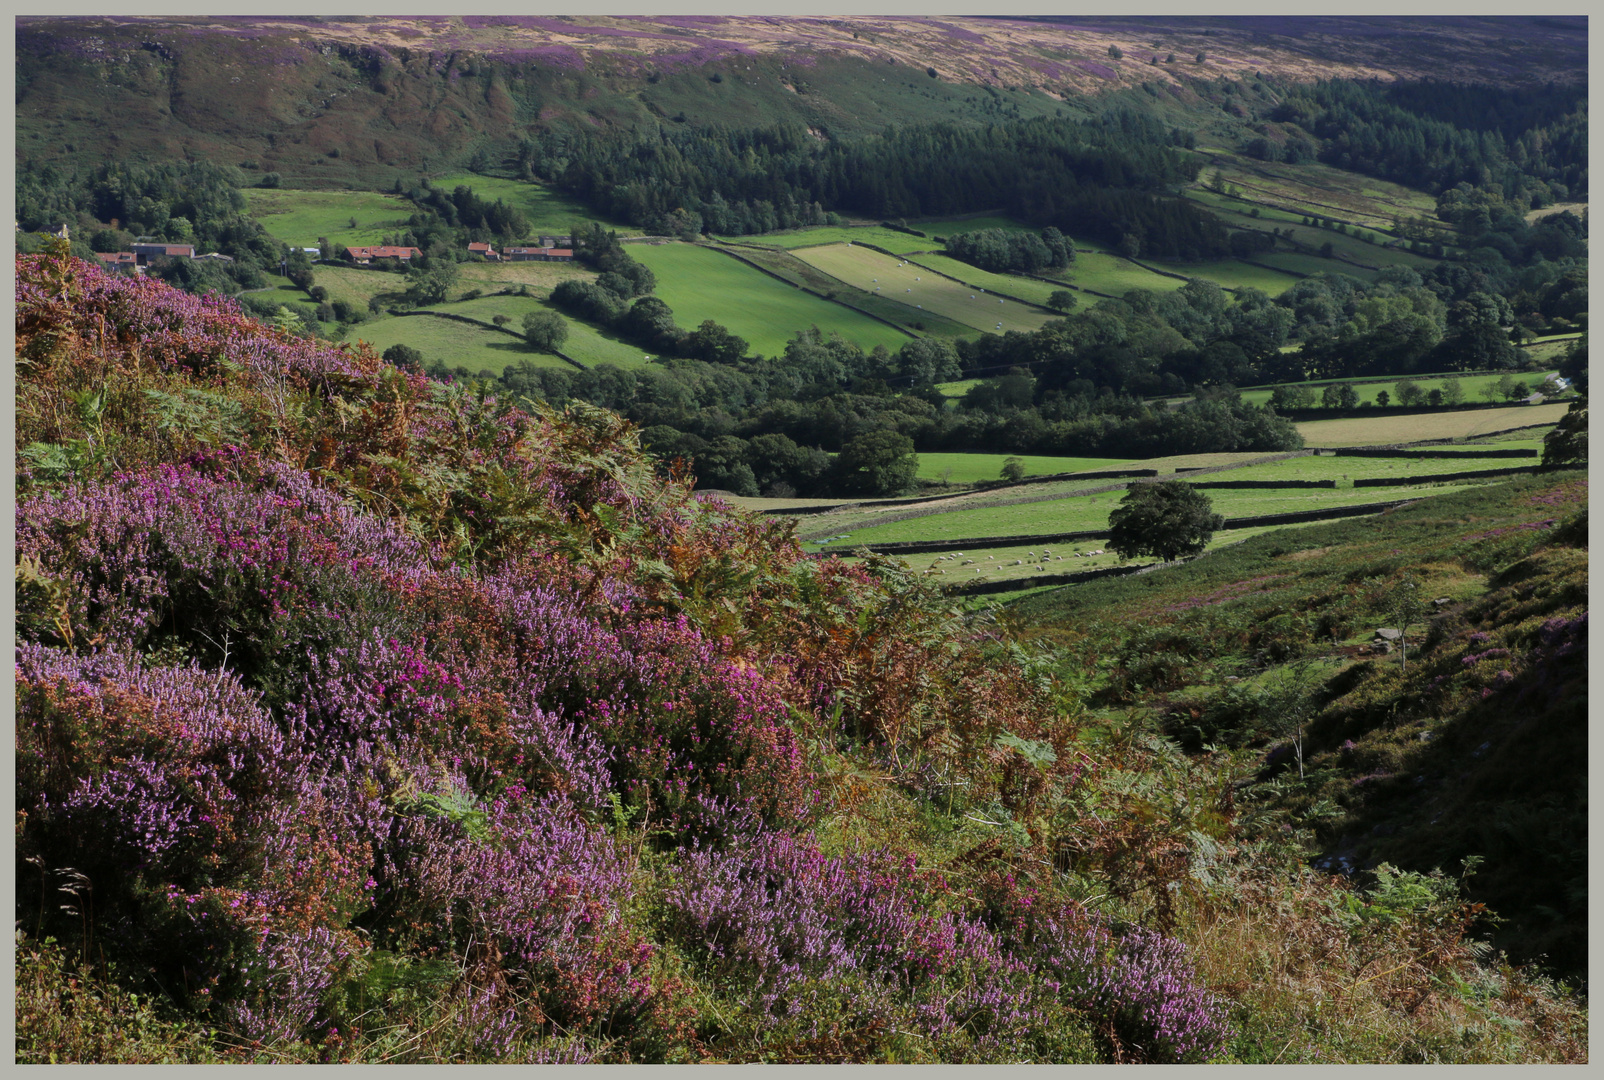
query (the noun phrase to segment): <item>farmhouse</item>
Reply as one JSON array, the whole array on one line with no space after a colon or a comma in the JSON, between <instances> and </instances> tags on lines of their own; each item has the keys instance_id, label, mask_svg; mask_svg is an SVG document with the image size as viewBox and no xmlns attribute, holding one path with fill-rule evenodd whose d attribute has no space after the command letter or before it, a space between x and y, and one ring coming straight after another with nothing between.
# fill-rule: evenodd
<instances>
[{"instance_id":1,"label":"farmhouse","mask_svg":"<svg viewBox=\"0 0 1604 1080\"><path fill-rule=\"evenodd\" d=\"M510 261L572 261L573 253L570 248L536 247L508 247L504 257Z\"/></svg>"},{"instance_id":2,"label":"farmhouse","mask_svg":"<svg viewBox=\"0 0 1604 1080\"><path fill-rule=\"evenodd\" d=\"M345 250L349 258L361 265L369 265L372 260L393 258L404 262L422 254L419 248L408 246L399 246L381 245L379 246L347 246Z\"/></svg>"},{"instance_id":3,"label":"farmhouse","mask_svg":"<svg viewBox=\"0 0 1604 1080\"><path fill-rule=\"evenodd\" d=\"M472 254L476 254L481 256L488 260L495 261L499 261L500 256L494 249L491 244L484 242L473 242L468 245L468 251Z\"/></svg>"},{"instance_id":4,"label":"farmhouse","mask_svg":"<svg viewBox=\"0 0 1604 1080\"><path fill-rule=\"evenodd\" d=\"M191 259L195 257L194 246L189 244L137 243L131 245L136 266L149 266L151 259L165 257Z\"/></svg>"}]
</instances>

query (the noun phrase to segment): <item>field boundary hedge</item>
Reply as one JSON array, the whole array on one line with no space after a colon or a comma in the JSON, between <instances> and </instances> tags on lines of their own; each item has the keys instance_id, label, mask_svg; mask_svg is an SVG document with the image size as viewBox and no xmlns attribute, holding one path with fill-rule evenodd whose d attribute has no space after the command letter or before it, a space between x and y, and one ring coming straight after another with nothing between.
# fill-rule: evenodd
<instances>
[{"instance_id":1,"label":"field boundary hedge","mask_svg":"<svg viewBox=\"0 0 1604 1080\"><path fill-rule=\"evenodd\" d=\"M1189 485L1197 489L1241 489L1310 488L1331 489L1337 486L1335 479L1325 480L1241 480L1207 481Z\"/></svg>"},{"instance_id":2,"label":"field boundary hedge","mask_svg":"<svg viewBox=\"0 0 1604 1080\"><path fill-rule=\"evenodd\" d=\"M1472 411L1485 411L1495 409L1517 408L1527 404L1524 398L1514 401L1479 403L1468 403L1452 406L1417 406L1402 412L1394 411L1399 407L1390 406L1383 408L1374 406L1350 409L1332 409L1318 408L1277 410L1277 415L1296 422L1310 422L1322 420L1353 419L1400 418L1406 416L1427 414L1434 415ZM1561 399L1545 399L1540 404L1555 404Z\"/></svg>"},{"instance_id":3,"label":"field boundary hedge","mask_svg":"<svg viewBox=\"0 0 1604 1080\"><path fill-rule=\"evenodd\" d=\"M1399 486L1424 482L1429 482L1471 479L1534 473L1542 471L1542 466L1516 466L1501 469L1473 470L1436 474L1424 477L1392 477L1355 479L1352 485L1356 488Z\"/></svg>"},{"instance_id":4,"label":"field boundary hedge","mask_svg":"<svg viewBox=\"0 0 1604 1080\"><path fill-rule=\"evenodd\" d=\"M1456 451L1444 451L1358 447L1336 448L1334 456L1372 458L1396 457L1413 458L1535 458L1541 456L1537 449L1503 449Z\"/></svg>"}]
</instances>

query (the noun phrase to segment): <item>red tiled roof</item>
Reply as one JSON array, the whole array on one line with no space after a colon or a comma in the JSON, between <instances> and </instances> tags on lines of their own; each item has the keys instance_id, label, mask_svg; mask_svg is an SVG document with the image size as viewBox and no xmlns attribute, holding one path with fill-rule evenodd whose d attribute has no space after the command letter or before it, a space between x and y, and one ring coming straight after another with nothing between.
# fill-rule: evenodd
<instances>
[{"instance_id":1,"label":"red tiled roof","mask_svg":"<svg viewBox=\"0 0 1604 1080\"><path fill-rule=\"evenodd\" d=\"M352 258L408 258L421 255L421 250L415 247L383 245L379 246L347 246L346 250Z\"/></svg>"}]
</instances>

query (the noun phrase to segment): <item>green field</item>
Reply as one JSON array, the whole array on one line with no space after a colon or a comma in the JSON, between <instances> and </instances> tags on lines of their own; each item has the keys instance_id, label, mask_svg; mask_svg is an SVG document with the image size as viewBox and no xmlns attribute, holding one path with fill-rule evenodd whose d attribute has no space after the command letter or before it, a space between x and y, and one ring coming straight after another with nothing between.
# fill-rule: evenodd
<instances>
[{"instance_id":1,"label":"green field","mask_svg":"<svg viewBox=\"0 0 1604 1080\"><path fill-rule=\"evenodd\" d=\"M288 189L247 188L242 190L251 216L259 221L270 235L293 246L316 247L323 236L336 246L376 244L387 234L402 229L414 208L402 196L363 191L323 191Z\"/></svg>"},{"instance_id":2,"label":"green field","mask_svg":"<svg viewBox=\"0 0 1604 1080\"><path fill-rule=\"evenodd\" d=\"M1274 297L1297 283L1297 278L1268 268L1251 265L1240 260L1230 259L1199 263L1184 263L1147 259L1141 260L1158 269L1188 277L1202 278L1216 283L1226 289L1255 288Z\"/></svg>"},{"instance_id":3,"label":"green field","mask_svg":"<svg viewBox=\"0 0 1604 1080\"><path fill-rule=\"evenodd\" d=\"M560 348L561 353L588 367L604 363L626 368L640 368L648 363L646 356L640 348L580 320L562 314L568 326L568 337ZM445 304L430 309L491 323L496 315L509 316L509 329L521 329L523 317L533 311L554 310L544 299L534 296L488 296L472 300ZM536 354L531 354L528 359L536 359Z\"/></svg>"},{"instance_id":4,"label":"green field","mask_svg":"<svg viewBox=\"0 0 1604 1080\"><path fill-rule=\"evenodd\" d=\"M1003 462L1013 455L977 453L920 453L918 476L922 479L942 480L953 483L968 483L999 479ZM1076 472L1118 468L1133 465L1128 459L1116 459L1017 455L1024 464L1026 476L1038 476L1064 472Z\"/></svg>"},{"instance_id":5,"label":"green field","mask_svg":"<svg viewBox=\"0 0 1604 1080\"><path fill-rule=\"evenodd\" d=\"M1051 293L1065 289L1064 285L1050 283L1018 275L992 273L947 256L922 254L909 257L909 261L989 292L1015 298L1045 307Z\"/></svg>"},{"instance_id":6,"label":"green field","mask_svg":"<svg viewBox=\"0 0 1604 1080\"><path fill-rule=\"evenodd\" d=\"M946 512L878 525L867 525L852 529L845 540L832 541L822 547L845 549L856 545L912 541L953 540L1094 530L1106 527L1109 514L1125 495L1121 490L1073 498ZM1388 501L1405 497L1424 488L1402 487L1382 489L1356 489L1220 490L1209 492L1214 510L1228 519ZM1434 494L1447 490L1447 486L1432 486L1428 489Z\"/></svg>"},{"instance_id":7,"label":"green field","mask_svg":"<svg viewBox=\"0 0 1604 1080\"><path fill-rule=\"evenodd\" d=\"M569 328L569 334L561 349L564 354L587 367L609 364L622 368L638 368L647 366L646 354L638 347L581 321L564 316Z\"/></svg>"},{"instance_id":8,"label":"green field","mask_svg":"<svg viewBox=\"0 0 1604 1080\"><path fill-rule=\"evenodd\" d=\"M947 398L961 398L973 387L980 384L984 380L976 378L933 384Z\"/></svg>"},{"instance_id":9,"label":"green field","mask_svg":"<svg viewBox=\"0 0 1604 1080\"><path fill-rule=\"evenodd\" d=\"M758 244L794 250L809 247L850 242L870 243L900 254L914 251L933 250L942 246L930 237L922 238L876 225L872 226L821 226L785 232L726 238L729 242Z\"/></svg>"},{"instance_id":10,"label":"green field","mask_svg":"<svg viewBox=\"0 0 1604 1080\"><path fill-rule=\"evenodd\" d=\"M923 312L887 298L852 287L798 258L794 252L784 250L746 247L720 247L716 249L749 261L794 285L800 285L819 294L873 315L903 328L910 334L950 339L973 336L973 328L930 312Z\"/></svg>"},{"instance_id":11,"label":"green field","mask_svg":"<svg viewBox=\"0 0 1604 1080\"><path fill-rule=\"evenodd\" d=\"M370 299L382 293L402 293L406 287L404 276L387 272L319 264L314 267L314 284L327 289L331 301L342 300L366 312Z\"/></svg>"},{"instance_id":12,"label":"green field","mask_svg":"<svg viewBox=\"0 0 1604 1080\"><path fill-rule=\"evenodd\" d=\"M748 342L755 354L778 356L796 333L815 325L825 332L834 330L866 351L882 344L894 352L908 339L906 334L855 311L784 284L728 256L708 248L676 242L662 245L630 245L630 255L652 269L657 279L656 295L672 308L677 324L690 330L711 318Z\"/></svg>"},{"instance_id":13,"label":"green field","mask_svg":"<svg viewBox=\"0 0 1604 1080\"><path fill-rule=\"evenodd\" d=\"M878 288L882 294L912 307L920 307L991 334L1009 330L1034 331L1052 317L1049 313L968 288L913 264L857 245L838 244L796 252L804 261L855 287L871 292Z\"/></svg>"},{"instance_id":14,"label":"green field","mask_svg":"<svg viewBox=\"0 0 1604 1080\"><path fill-rule=\"evenodd\" d=\"M1155 273L1114 254L1098 251L1081 249L1078 242L1075 262L1058 276L1081 288L1119 298L1132 289L1143 289L1159 292L1175 291L1185 285L1185 281Z\"/></svg>"},{"instance_id":15,"label":"green field","mask_svg":"<svg viewBox=\"0 0 1604 1080\"><path fill-rule=\"evenodd\" d=\"M428 316L398 316L372 320L352 328L349 339L365 341L378 353L395 344L404 344L420 350L426 363L440 361L452 367L463 366L476 374L485 369L499 375L509 363L525 359L538 365L574 369L558 357L530 350L523 342L499 331Z\"/></svg>"},{"instance_id":16,"label":"green field","mask_svg":"<svg viewBox=\"0 0 1604 1080\"><path fill-rule=\"evenodd\" d=\"M470 187L479 198L491 201L499 200L521 211L529 219L531 236L542 233L567 235L575 223L599 222L617 230L621 236L638 234L639 230L612 219L600 216L580 203L540 183L469 173L453 173L429 179L435 188L451 191L461 184Z\"/></svg>"},{"instance_id":17,"label":"green field","mask_svg":"<svg viewBox=\"0 0 1604 1080\"><path fill-rule=\"evenodd\" d=\"M1530 425L1557 423L1568 409L1567 404L1544 404L1535 406L1514 406L1498 409L1453 411L1393 415L1389 412L1375 417L1314 421L1296 424L1308 447L1330 447L1379 445L1445 438L1466 439Z\"/></svg>"}]
</instances>

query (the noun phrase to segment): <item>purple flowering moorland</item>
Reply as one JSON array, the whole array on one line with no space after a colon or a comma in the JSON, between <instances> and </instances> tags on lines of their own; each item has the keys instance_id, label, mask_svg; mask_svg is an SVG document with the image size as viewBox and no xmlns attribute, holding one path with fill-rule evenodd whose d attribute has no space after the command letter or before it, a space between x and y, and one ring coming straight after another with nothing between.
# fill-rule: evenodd
<instances>
[{"instance_id":1,"label":"purple flowering moorland","mask_svg":"<svg viewBox=\"0 0 1604 1080\"><path fill-rule=\"evenodd\" d=\"M1025 862L934 868L891 846L820 829L851 808L851 789L821 768L854 743L902 766L907 790L950 800L951 782L1019 814L1086 781L1043 696L959 633L915 585L894 575L805 560L787 531L693 499L681 479L659 475L620 422L596 412L532 413L392 370L367 352L289 336L246 319L230 304L103 272L59 254L18 259L17 828L20 931L57 940L230 1048L298 1047L324 1061L391 1025L381 1005L447 1018L457 1060L1209 1060L1230 1038L1223 1003L1199 983L1178 940L1093 916ZM1008 733L1062 751L1028 758L997 740Z\"/></svg>"}]
</instances>

